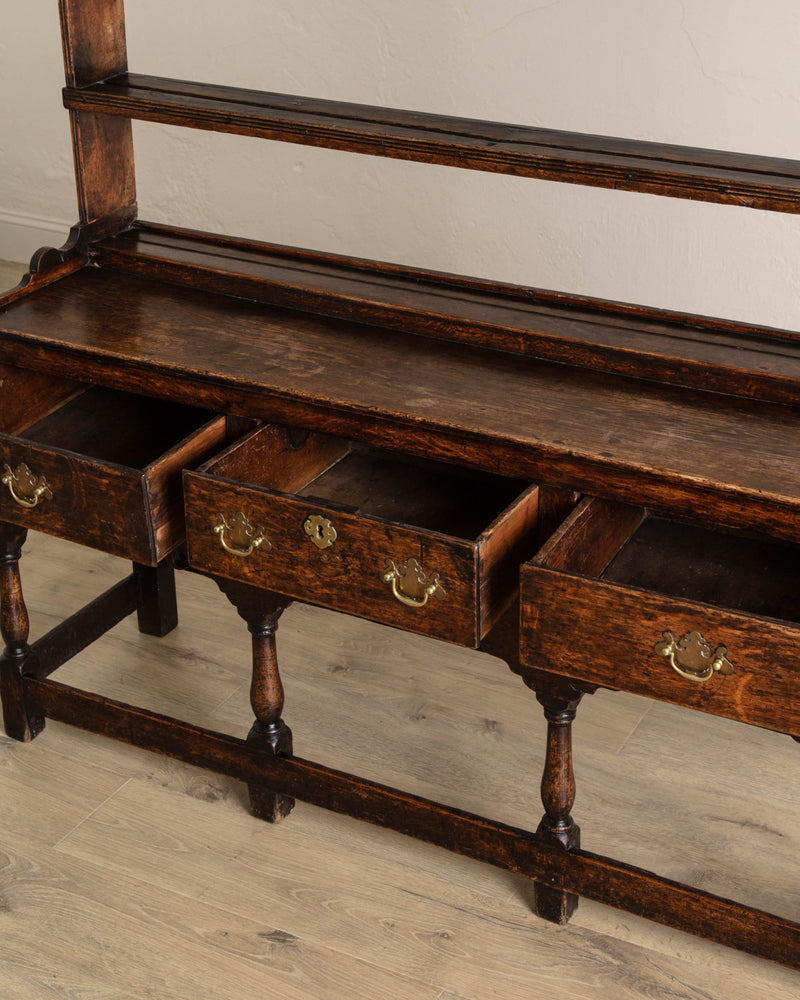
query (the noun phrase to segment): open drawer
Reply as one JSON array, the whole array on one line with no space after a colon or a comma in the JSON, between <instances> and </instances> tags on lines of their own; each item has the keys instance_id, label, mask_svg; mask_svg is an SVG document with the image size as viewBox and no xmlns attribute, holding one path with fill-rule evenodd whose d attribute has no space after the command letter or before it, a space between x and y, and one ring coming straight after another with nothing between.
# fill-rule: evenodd
<instances>
[{"instance_id":1,"label":"open drawer","mask_svg":"<svg viewBox=\"0 0 800 1000\"><path fill-rule=\"evenodd\" d=\"M76 541L143 564L154 565L181 543L184 537L181 472L184 466L196 465L221 448L225 440L225 419L200 409L93 386L89 386L0 365L0 520Z\"/></svg>"},{"instance_id":2,"label":"open drawer","mask_svg":"<svg viewBox=\"0 0 800 1000\"><path fill-rule=\"evenodd\" d=\"M795 735L800 735L800 548L744 535L705 529L652 516L644 510L597 499L585 499L521 573L521 657L531 667L653 697Z\"/></svg>"},{"instance_id":3,"label":"open drawer","mask_svg":"<svg viewBox=\"0 0 800 1000\"><path fill-rule=\"evenodd\" d=\"M534 551L539 491L528 484L491 475L465 472L443 464L415 461L366 449L326 435L304 433L272 425L258 429L198 471L184 474L189 562L200 570L266 588L295 598L476 648L516 586L520 562Z\"/></svg>"}]
</instances>

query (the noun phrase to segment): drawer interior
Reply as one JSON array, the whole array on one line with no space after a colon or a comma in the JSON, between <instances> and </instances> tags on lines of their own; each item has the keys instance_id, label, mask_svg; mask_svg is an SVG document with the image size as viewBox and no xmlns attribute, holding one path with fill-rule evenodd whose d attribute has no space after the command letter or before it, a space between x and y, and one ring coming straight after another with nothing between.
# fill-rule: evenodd
<instances>
[{"instance_id":1,"label":"drawer interior","mask_svg":"<svg viewBox=\"0 0 800 1000\"><path fill-rule=\"evenodd\" d=\"M54 447L82 454L97 460L139 469L147 467L198 430L213 417L208 411L186 405L135 395L92 385L18 433L27 440L40 445Z\"/></svg>"},{"instance_id":2,"label":"drawer interior","mask_svg":"<svg viewBox=\"0 0 800 1000\"><path fill-rule=\"evenodd\" d=\"M546 567L677 598L788 621L800 621L800 546L765 539L757 535L703 527L656 516L645 510L594 498L586 498L540 551L533 563Z\"/></svg>"},{"instance_id":3,"label":"drawer interior","mask_svg":"<svg viewBox=\"0 0 800 1000\"><path fill-rule=\"evenodd\" d=\"M0 433L16 435L35 420L39 419L67 400L83 391L85 386L45 372L35 372L0 363Z\"/></svg>"},{"instance_id":4,"label":"drawer interior","mask_svg":"<svg viewBox=\"0 0 800 1000\"><path fill-rule=\"evenodd\" d=\"M734 533L725 532L672 521L648 515L631 537L611 561L601 575L606 581L634 586L672 596L734 609L757 615L797 622L800 618L800 549L795 546Z\"/></svg>"},{"instance_id":5,"label":"drawer interior","mask_svg":"<svg viewBox=\"0 0 800 1000\"><path fill-rule=\"evenodd\" d=\"M471 473L437 463L407 460L358 447L351 450L332 466L297 491L298 495L319 500L349 511L472 540L477 538L503 509L509 506L528 484L523 482L477 473Z\"/></svg>"},{"instance_id":6,"label":"drawer interior","mask_svg":"<svg viewBox=\"0 0 800 1000\"><path fill-rule=\"evenodd\" d=\"M406 458L325 435L301 432L272 426L261 428L205 468L208 473L255 486L305 497L327 507L475 541L529 486L528 482L477 472L470 472L442 463Z\"/></svg>"}]
</instances>

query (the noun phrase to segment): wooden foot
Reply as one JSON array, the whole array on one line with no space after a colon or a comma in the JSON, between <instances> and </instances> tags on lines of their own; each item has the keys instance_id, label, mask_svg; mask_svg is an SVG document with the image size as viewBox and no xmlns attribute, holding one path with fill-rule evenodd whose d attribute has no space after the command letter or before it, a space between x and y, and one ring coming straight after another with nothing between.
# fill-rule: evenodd
<instances>
[{"instance_id":1,"label":"wooden foot","mask_svg":"<svg viewBox=\"0 0 800 1000\"><path fill-rule=\"evenodd\" d=\"M174 565L170 559L164 559L156 568L135 563L133 567L138 589L138 602L137 611L139 632L163 638L178 625L178 618L175 582Z\"/></svg>"},{"instance_id":2,"label":"wooden foot","mask_svg":"<svg viewBox=\"0 0 800 1000\"><path fill-rule=\"evenodd\" d=\"M267 591L215 577L217 584L246 622L252 637L253 667L250 698L255 720L246 741L276 756L292 756L292 732L281 718L284 702L284 691L278 668L276 637L279 617L292 601ZM251 808L256 817L275 823L286 817L295 805L294 798L281 794L261 785L249 784Z\"/></svg>"},{"instance_id":3,"label":"wooden foot","mask_svg":"<svg viewBox=\"0 0 800 1000\"><path fill-rule=\"evenodd\" d=\"M13 525L0 522L0 631L5 647L0 657L0 697L2 701L5 730L9 737L23 742L32 741L45 727L45 717L25 701L22 681L22 672L30 651L27 643L29 632L29 619L23 596L19 566L22 547L27 536L27 531Z\"/></svg>"},{"instance_id":4,"label":"wooden foot","mask_svg":"<svg viewBox=\"0 0 800 1000\"><path fill-rule=\"evenodd\" d=\"M583 692L572 687L568 681L555 677L549 678L539 675L536 693L537 699L543 707L548 726L546 756L541 785L541 795L545 813L537 829L537 836L570 850L580 847L580 830L570 814L575 798L575 784L572 756L572 724ZM558 924L565 924L576 910L579 896L536 882L534 908L539 917Z\"/></svg>"}]
</instances>

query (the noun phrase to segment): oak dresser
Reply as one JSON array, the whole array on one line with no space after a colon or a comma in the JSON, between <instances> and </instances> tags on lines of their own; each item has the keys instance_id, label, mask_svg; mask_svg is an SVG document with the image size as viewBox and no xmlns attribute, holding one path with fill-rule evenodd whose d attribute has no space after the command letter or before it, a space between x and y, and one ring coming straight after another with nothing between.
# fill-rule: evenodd
<instances>
[{"instance_id":1,"label":"oak dresser","mask_svg":"<svg viewBox=\"0 0 800 1000\"><path fill-rule=\"evenodd\" d=\"M51 717L246 781L255 815L274 822L288 815L296 797L383 825L532 878L540 917L564 923L583 895L799 968L800 925L582 849L574 820L571 725L582 697L600 687L630 691L787 734L787 759L800 735L800 561L800 334L167 227L137 218L131 121L142 120L464 168L794 213L800 212L800 162L470 120L138 75L128 71L122 0L61 0L60 9L80 216L64 248L39 251L22 283L0 300L0 625L4 642L0 678L6 732L16 740L33 740ZM294 756L276 653L277 618L296 599L499 655L534 693L549 720L541 821L536 831L521 830ZM252 729L245 741L62 684L52 677L58 667L134 611L144 632L164 636L176 623L174 568L211 575L247 624L253 642ZM28 529L76 540L130 560L133 574L31 645L18 561Z\"/></svg>"}]
</instances>

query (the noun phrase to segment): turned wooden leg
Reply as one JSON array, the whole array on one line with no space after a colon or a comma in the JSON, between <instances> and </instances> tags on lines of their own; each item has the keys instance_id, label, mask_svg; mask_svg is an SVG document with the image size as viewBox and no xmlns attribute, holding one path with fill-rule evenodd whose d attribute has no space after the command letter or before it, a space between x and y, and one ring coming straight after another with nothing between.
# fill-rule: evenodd
<instances>
[{"instance_id":1,"label":"turned wooden leg","mask_svg":"<svg viewBox=\"0 0 800 1000\"><path fill-rule=\"evenodd\" d=\"M138 602L137 611L139 632L159 637L165 636L177 626L178 620L174 565L171 560L165 559L155 567L134 563L133 568L138 587Z\"/></svg>"},{"instance_id":2,"label":"turned wooden leg","mask_svg":"<svg viewBox=\"0 0 800 1000\"><path fill-rule=\"evenodd\" d=\"M548 726L546 754L541 786L541 797L545 811L537 830L537 835L560 844L566 851L580 847L580 830L570 814L575 800L575 784L572 756L572 724L583 693L571 687L568 682L559 678L545 679L540 675L536 692L537 699L543 707ZM535 884L535 911L540 917L559 924L565 924L577 908L578 896L539 882Z\"/></svg>"},{"instance_id":3,"label":"turned wooden leg","mask_svg":"<svg viewBox=\"0 0 800 1000\"><path fill-rule=\"evenodd\" d=\"M292 601L267 591L215 577L217 584L246 622L252 639L253 668L250 697L255 719L246 741L279 756L292 756L292 732L281 717L284 703L284 691L278 668L276 637L279 617ZM254 815L270 822L278 822L290 813L294 805L295 799L273 791L261 785L249 785L251 807Z\"/></svg>"},{"instance_id":4,"label":"turned wooden leg","mask_svg":"<svg viewBox=\"0 0 800 1000\"><path fill-rule=\"evenodd\" d=\"M576 849L580 843L580 830L570 816L575 797L575 784L572 760L571 728L582 694L593 693L595 686L586 684L577 685L569 680L537 671L522 664L519 653L519 595L513 598L481 645L482 650L504 659L511 670L521 676L526 685L535 691L537 699L543 707L548 726L546 754L541 786L541 796L545 811L536 834L566 850ZM534 882L534 910L540 917L559 924L566 923L577 907L578 899L576 895L540 882ZM571 502L571 496L563 501Z\"/></svg>"},{"instance_id":5,"label":"turned wooden leg","mask_svg":"<svg viewBox=\"0 0 800 1000\"><path fill-rule=\"evenodd\" d=\"M25 702L22 673L29 651L27 643L29 632L29 619L23 596L19 567L20 552L27 536L27 531L16 526L0 522L0 631L5 647L0 657L0 696L2 700L5 730L8 736L19 741L30 741L44 729L45 718Z\"/></svg>"}]
</instances>

